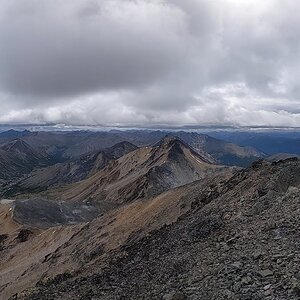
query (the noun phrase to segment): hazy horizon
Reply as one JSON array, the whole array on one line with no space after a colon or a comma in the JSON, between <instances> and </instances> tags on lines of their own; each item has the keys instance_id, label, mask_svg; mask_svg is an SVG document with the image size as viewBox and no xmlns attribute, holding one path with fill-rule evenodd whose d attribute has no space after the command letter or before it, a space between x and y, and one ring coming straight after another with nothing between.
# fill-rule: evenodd
<instances>
[{"instance_id":1,"label":"hazy horizon","mask_svg":"<svg viewBox=\"0 0 300 300\"><path fill-rule=\"evenodd\" d=\"M133 130L144 131L177 131L196 132L200 133L219 132L217 131L224 132L255 132L259 133L268 132L289 132L300 133L300 127L280 127L276 126L272 127L262 126L206 126L197 125L199 126L184 126L180 125L176 126L161 125L145 126L124 126L120 126L90 125L77 125L55 124L0 124L0 133L5 132L10 130L21 131L27 130L30 131L54 131L89 131L93 132L118 131L129 131Z\"/></svg>"}]
</instances>

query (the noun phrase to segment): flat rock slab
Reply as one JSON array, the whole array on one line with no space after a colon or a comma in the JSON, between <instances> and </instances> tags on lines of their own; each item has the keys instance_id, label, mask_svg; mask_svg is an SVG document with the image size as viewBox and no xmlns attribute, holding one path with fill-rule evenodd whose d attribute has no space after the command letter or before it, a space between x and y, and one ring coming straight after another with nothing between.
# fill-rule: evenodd
<instances>
[{"instance_id":1,"label":"flat rock slab","mask_svg":"<svg viewBox=\"0 0 300 300\"><path fill-rule=\"evenodd\" d=\"M274 273L272 273L274 272L268 269L264 270L262 270L257 273L263 277L266 277L273 276Z\"/></svg>"}]
</instances>

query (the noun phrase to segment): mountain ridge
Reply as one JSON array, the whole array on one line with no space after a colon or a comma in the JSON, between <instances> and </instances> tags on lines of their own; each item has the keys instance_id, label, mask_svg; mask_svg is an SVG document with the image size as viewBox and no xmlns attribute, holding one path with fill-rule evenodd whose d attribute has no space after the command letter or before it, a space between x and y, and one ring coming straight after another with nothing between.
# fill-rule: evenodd
<instances>
[{"instance_id":1,"label":"mountain ridge","mask_svg":"<svg viewBox=\"0 0 300 300\"><path fill-rule=\"evenodd\" d=\"M164 191L202 178L207 174L221 168L221 166L216 166L205 160L188 146L180 140L176 138L171 139L165 138L159 143L152 147L144 147L133 151L112 162L105 168L88 179L70 187L69 191L65 192L62 196L66 200L70 199L95 201L108 202L121 196L120 203L134 200L140 198L153 196Z\"/></svg>"},{"instance_id":2,"label":"mountain ridge","mask_svg":"<svg viewBox=\"0 0 300 300\"><path fill-rule=\"evenodd\" d=\"M42 264L36 264L37 251L32 262L36 268L27 267L26 275L18 280L13 291L7 286L5 290L5 296L23 290L10 299L79 299L91 297L109 299L117 299L121 297L128 299L156 299L178 297L185 299L200 299L207 296L211 299L241 298L258 299L271 295L278 298L298 299L297 287L294 283L298 268L297 236L299 223L298 212L300 181L300 161L295 158L273 163L261 161L244 170L226 170L222 173L168 191L156 197L132 202L86 224L56 229L58 245L47 253ZM29 243L39 244L42 236L34 236L22 246L16 257L9 258L8 263L21 255ZM50 239L53 229L49 229L43 238ZM6 252L0 259L6 259ZM24 285L29 287L24 291Z\"/></svg>"},{"instance_id":3,"label":"mountain ridge","mask_svg":"<svg viewBox=\"0 0 300 300\"><path fill-rule=\"evenodd\" d=\"M5 196L9 196L22 193L40 192L48 189L54 186L58 186L75 182L82 180L94 174L105 167L111 160L116 159L129 152L138 148L129 142L126 141L118 143L110 148L87 154L80 157L80 158L65 162L52 165L35 171L26 177L10 186L5 189L3 195Z\"/></svg>"},{"instance_id":4,"label":"mountain ridge","mask_svg":"<svg viewBox=\"0 0 300 300\"><path fill-rule=\"evenodd\" d=\"M216 163L228 165L236 165L244 167L249 165L256 160L264 157L264 153L249 147L243 147L221 140L216 139L204 134L193 132L188 132L178 131L174 132L162 131L118 131L114 130L107 132L87 132L83 131L65 132L34 132L28 133L21 138L31 146L34 150L46 152L59 162L62 162L70 159L77 158L84 154L101 150L110 147L119 142L127 141L140 147L151 146L158 142L167 134L177 136L195 150L198 154L207 156L206 158ZM1 138L0 134L0 144L7 141L7 138Z\"/></svg>"}]
</instances>

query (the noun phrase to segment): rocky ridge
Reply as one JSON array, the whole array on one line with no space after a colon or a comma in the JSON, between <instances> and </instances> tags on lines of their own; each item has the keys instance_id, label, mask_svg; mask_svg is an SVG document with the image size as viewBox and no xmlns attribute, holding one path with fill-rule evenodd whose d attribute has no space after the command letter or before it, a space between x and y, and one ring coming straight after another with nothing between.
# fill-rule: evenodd
<instances>
[{"instance_id":1,"label":"rocky ridge","mask_svg":"<svg viewBox=\"0 0 300 300\"><path fill-rule=\"evenodd\" d=\"M33 288L12 297L12 299L170 299L275 299L299 299L300 293L299 262L300 264L299 243L300 163L297 158L273 163L261 161L246 170L235 171L229 178L223 176L203 186L200 182L192 183L189 188L181 187L185 191L182 197L190 203L177 219L144 235L133 233L127 241L110 252L100 251L91 257L93 268L84 268L76 272L65 272L51 279L44 278ZM63 255L64 251L62 247L58 254ZM87 233L92 228L86 228Z\"/></svg>"}]
</instances>

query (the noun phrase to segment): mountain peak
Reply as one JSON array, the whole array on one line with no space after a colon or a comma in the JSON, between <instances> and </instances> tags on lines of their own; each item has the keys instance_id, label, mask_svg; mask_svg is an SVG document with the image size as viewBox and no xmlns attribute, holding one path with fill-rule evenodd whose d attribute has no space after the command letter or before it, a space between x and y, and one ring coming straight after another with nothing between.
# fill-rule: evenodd
<instances>
[{"instance_id":1,"label":"mountain peak","mask_svg":"<svg viewBox=\"0 0 300 300\"><path fill-rule=\"evenodd\" d=\"M30 149L32 151L31 147L26 142L19 138L17 138L10 141L1 146L1 150L2 149L6 151L14 151L18 150L19 151L28 150Z\"/></svg>"},{"instance_id":2,"label":"mountain peak","mask_svg":"<svg viewBox=\"0 0 300 300\"><path fill-rule=\"evenodd\" d=\"M116 144L109 148L110 149L112 150L122 148L128 148L134 150L138 148L137 146L127 141L124 141L120 142Z\"/></svg>"},{"instance_id":3,"label":"mountain peak","mask_svg":"<svg viewBox=\"0 0 300 300\"><path fill-rule=\"evenodd\" d=\"M176 136L171 134L168 134L164 137L153 146L155 147L166 146L170 146L176 144L176 143L184 145L186 147L188 147L180 138Z\"/></svg>"},{"instance_id":4,"label":"mountain peak","mask_svg":"<svg viewBox=\"0 0 300 300\"><path fill-rule=\"evenodd\" d=\"M172 135L167 135L152 147L142 147L123 156L111 163L91 177L79 183L71 189L67 190L63 197L67 200L71 199L81 201L84 199L89 198L98 203L105 202L113 206L118 204L115 199L121 202L127 202L147 197L151 197L171 188L178 187L203 178L208 174L219 171L220 166L214 165L197 153L180 139Z\"/></svg>"},{"instance_id":5,"label":"mountain peak","mask_svg":"<svg viewBox=\"0 0 300 300\"><path fill-rule=\"evenodd\" d=\"M168 158L174 161L174 160L177 161L181 158L189 153L196 159L201 162L211 164L212 162L211 160L207 158L209 155L205 153L199 153L187 144L180 138L175 135L171 134L167 134L164 138L154 145L154 148L157 148L164 152L168 153Z\"/></svg>"}]
</instances>

